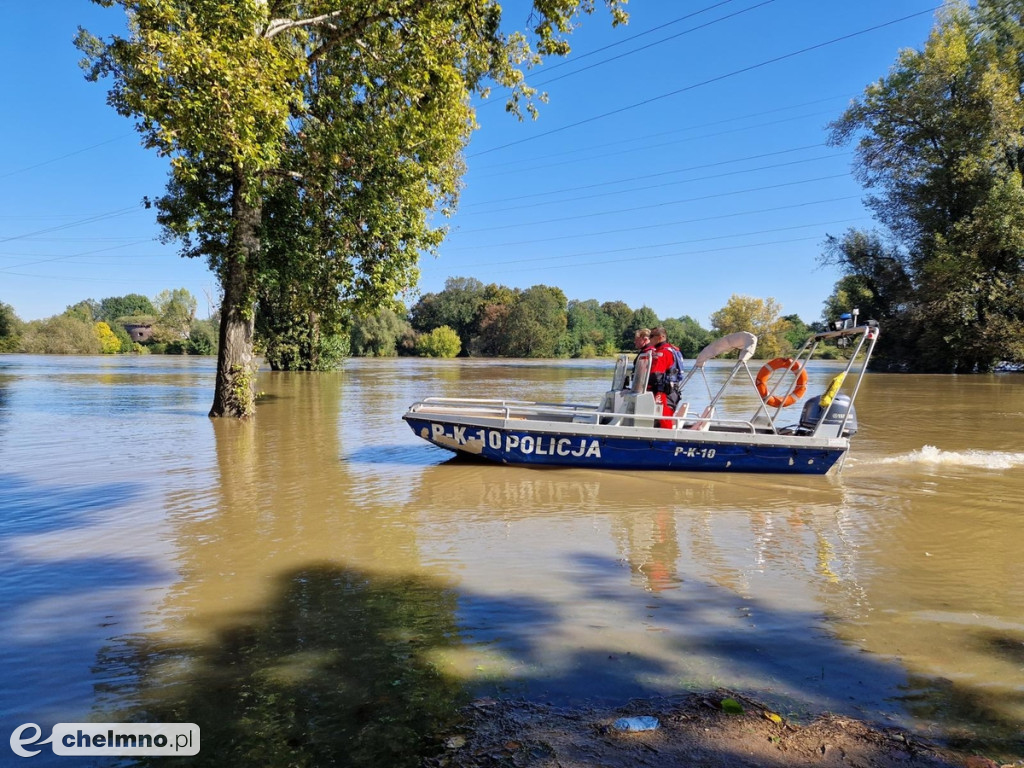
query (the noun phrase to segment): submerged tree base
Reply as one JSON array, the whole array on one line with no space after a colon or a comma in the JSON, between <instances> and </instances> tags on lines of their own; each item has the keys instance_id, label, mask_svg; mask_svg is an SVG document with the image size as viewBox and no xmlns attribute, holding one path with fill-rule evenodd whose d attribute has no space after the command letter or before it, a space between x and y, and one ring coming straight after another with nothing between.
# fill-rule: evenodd
<instances>
[{"instance_id":1,"label":"submerged tree base","mask_svg":"<svg viewBox=\"0 0 1024 768\"><path fill-rule=\"evenodd\" d=\"M897 728L874 728L858 720L825 713L806 725L796 725L747 697L722 689L713 692L662 699L634 700L617 709L562 709L519 701L478 700L466 709L462 732L446 736L444 752L426 762L433 768L483 768L497 765L506 768L633 768L639 766L714 768L860 766L864 768L998 768L1000 764L983 757L941 748ZM612 725L618 718L651 714L659 720L658 729L639 732L620 732ZM1024 760L1010 765L1024 767Z\"/></svg>"}]
</instances>

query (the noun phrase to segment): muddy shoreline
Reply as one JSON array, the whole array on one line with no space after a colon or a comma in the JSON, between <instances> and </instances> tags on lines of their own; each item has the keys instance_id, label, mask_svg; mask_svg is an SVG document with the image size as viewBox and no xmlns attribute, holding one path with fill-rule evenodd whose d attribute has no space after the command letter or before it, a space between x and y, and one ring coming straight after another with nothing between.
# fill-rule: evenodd
<instances>
[{"instance_id":1,"label":"muddy shoreline","mask_svg":"<svg viewBox=\"0 0 1024 768\"><path fill-rule=\"evenodd\" d=\"M898 728L875 726L855 719L824 713L803 724L793 723L759 702L732 691L722 689L661 699L636 699L618 708L560 709L552 706L513 700L479 699L463 710L462 725L444 737L443 750L425 763L430 768L635 768L641 766L723 768L793 768L833 766L856 766L867 768L1024 768L1024 756L1007 761L945 748ZM624 731L614 725L620 717L654 716L659 723L656 729L636 732Z\"/></svg>"}]
</instances>

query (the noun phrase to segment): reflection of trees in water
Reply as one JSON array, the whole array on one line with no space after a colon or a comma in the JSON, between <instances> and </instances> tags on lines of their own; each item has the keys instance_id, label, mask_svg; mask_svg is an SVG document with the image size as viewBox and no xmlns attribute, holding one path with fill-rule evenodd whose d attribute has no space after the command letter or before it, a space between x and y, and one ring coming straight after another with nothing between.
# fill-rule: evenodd
<instances>
[{"instance_id":1,"label":"reflection of trees in water","mask_svg":"<svg viewBox=\"0 0 1024 768\"><path fill-rule=\"evenodd\" d=\"M994 694L984 686L975 686L967 681L953 681L949 679L912 675L904 687L904 692L898 698L914 716L926 722L946 723L945 740L951 746L966 752L976 751L1007 762L1021 759L1024 754L1024 740L1019 713L1024 710L1024 690L1008 695L1004 693ZM992 636L994 642L1014 645L1019 658L1024 647L1024 637L1019 632Z\"/></svg>"},{"instance_id":2,"label":"reflection of trees in water","mask_svg":"<svg viewBox=\"0 0 1024 768\"><path fill-rule=\"evenodd\" d=\"M6 431L10 414L9 401L10 397L9 390L12 376L0 375L0 436Z\"/></svg>"},{"instance_id":3,"label":"reflection of trees in water","mask_svg":"<svg viewBox=\"0 0 1024 768\"><path fill-rule=\"evenodd\" d=\"M201 728L201 752L182 761L182 765L199 766L414 766L462 702L460 685L433 666L433 655L458 643L454 617L456 597L453 591L421 579L391 579L325 565L280 575L277 590L263 606L238 617L206 643L179 644L145 636L128 637L100 652L95 675L111 682L101 688L98 704L105 717L124 722L193 722ZM154 764L174 764L161 757Z\"/></svg>"}]
</instances>

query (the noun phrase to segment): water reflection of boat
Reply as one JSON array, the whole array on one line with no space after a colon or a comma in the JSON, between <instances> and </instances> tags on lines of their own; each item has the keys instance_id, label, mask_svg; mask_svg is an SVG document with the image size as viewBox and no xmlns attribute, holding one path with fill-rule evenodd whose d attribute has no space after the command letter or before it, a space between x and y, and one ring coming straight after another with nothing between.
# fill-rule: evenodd
<instances>
[{"instance_id":1,"label":"water reflection of boat","mask_svg":"<svg viewBox=\"0 0 1024 768\"><path fill-rule=\"evenodd\" d=\"M628 473L608 473L585 469L568 469L558 472L537 472L528 467L508 466L496 471L492 465L453 458L441 464L424 468L411 487L413 507L427 514L433 520L484 516L509 520L530 517L615 512L632 513L649 511L655 498L657 504L678 509L705 512L785 512L797 509L822 509L832 513L843 503L844 492L838 480L822 483L796 478L784 480L763 475L752 475L746 478L714 476L637 475Z\"/></svg>"},{"instance_id":2,"label":"water reflection of boat","mask_svg":"<svg viewBox=\"0 0 1024 768\"><path fill-rule=\"evenodd\" d=\"M664 419L647 384L651 363L650 353L639 355L632 373L632 385L627 384L630 364L627 356L619 358L611 387L599 405L563 404L464 398L429 398L414 403L403 417L418 436L448 450L508 464L638 470L715 471L824 474L844 456L857 427L853 403L878 336L877 324L857 325L849 321L837 329L813 335L794 358L776 358L762 367L755 378L747 365L756 347L756 336L740 332L720 339L703 349L677 387L680 402L672 416ZM835 377L825 392L806 401L798 424L781 425L782 410L802 398L807 385L807 364L821 343L831 340L854 347L844 370ZM707 361L735 349L740 353L724 384L714 393L703 371ZM735 408L737 391L747 391L746 403L755 402L752 416L723 412L727 407ZM703 380L708 398L702 407L690 409L704 395L697 388ZM659 423L670 423L670 428L659 428Z\"/></svg>"},{"instance_id":3,"label":"water reflection of boat","mask_svg":"<svg viewBox=\"0 0 1024 768\"><path fill-rule=\"evenodd\" d=\"M827 590L829 602L851 590L859 591L855 550L846 540L846 491L837 479L781 478L770 475L659 475L568 469L558 472L538 472L527 467L501 467L455 460L424 469L412 486L410 507L416 509L446 549L463 540L472 549L493 535L492 544L522 564L546 562L545 557L567 558L582 579L602 580L619 565L628 567L637 585L652 593L674 590L683 580L695 580L746 594L753 580L764 580L766 570L786 574L814 574L812 581ZM600 558L610 539L617 554L614 562ZM492 558L498 551L487 548Z\"/></svg>"}]
</instances>

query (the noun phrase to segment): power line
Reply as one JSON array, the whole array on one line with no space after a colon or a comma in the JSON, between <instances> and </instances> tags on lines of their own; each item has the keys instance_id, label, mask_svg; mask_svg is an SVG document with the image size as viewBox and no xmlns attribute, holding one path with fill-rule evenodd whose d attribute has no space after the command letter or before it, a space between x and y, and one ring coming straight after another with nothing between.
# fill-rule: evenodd
<instances>
[{"instance_id":1,"label":"power line","mask_svg":"<svg viewBox=\"0 0 1024 768\"><path fill-rule=\"evenodd\" d=\"M18 264L15 268L19 268L69 259L111 251L132 246L151 241L151 238L145 238L118 245L71 254L68 254L43 258ZM0 254L0 257L18 257L13 254ZM0 273L4 273L8 272L8 268L0 268ZM28 258L33 258L37 255L32 255Z\"/></svg>"},{"instance_id":2,"label":"power line","mask_svg":"<svg viewBox=\"0 0 1024 768\"><path fill-rule=\"evenodd\" d=\"M720 22L725 21L774 2L774 0L764 0L756 5L732 13L714 20L695 26L676 34L633 50L599 61L577 70L533 83L533 85L546 85L559 80L576 75L588 70L632 55L664 43L711 26Z\"/></svg>"},{"instance_id":3,"label":"power line","mask_svg":"<svg viewBox=\"0 0 1024 768\"><path fill-rule=\"evenodd\" d=\"M0 238L0 243L33 237L33 236L80 226L102 220L119 217L131 212L143 210L136 205L130 207L119 209L65 224L34 231L4 238Z\"/></svg>"},{"instance_id":4,"label":"power line","mask_svg":"<svg viewBox=\"0 0 1024 768\"><path fill-rule=\"evenodd\" d=\"M657 184L653 184L614 191L541 202L467 214L469 216L489 215L517 211L549 205L553 203L570 203L631 193L640 191L644 192L665 187L696 183L702 181L714 180L761 171L778 169L823 160L829 160L846 155L852 154L852 152L843 152L823 156L736 170Z\"/></svg>"},{"instance_id":5,"label":"power line","mask_svg":"<svg viewBox=\"0 0 1024 768\"><path fill-rule=\"evenodd\" d=\"M834 111L828 110L793 117L753 124L732 129L698 135L676 140L650 144L639 144L614 152L597 155L592 154L557 162L550 162L527 165L522 162L501 164L512 166L509 170L481 175L481 179L488 179L516 174L530 173L537 170L548 170L562 166L578 164L599 156L602 160L631 153L646 152L655 149L689 144L705 138L720 138L728 135L789 123L811 117L827 114L835 115ZM569 156L586 150L573 150L568 152L549 155L547 157ZM635 142L618 142L617 144L630 144Z\"/></svg>"},{"instance_id":6,"label":"power line","mask_svg":"<svg viewBox=\"0 0 1024 768\"><path fill-rule=\"evenodd\" d=\"M38 168L67 158L82 153L122 140L134 134L134 132L126 134L73 151L35 164L1 174L0 179L4 178Z\"/></svg>"},{"instance_id":7,"label":"power line","mask_svg":"<svg viewBox=\"0 0 1024 768\"><path fill-rule=\"evenodd\" d=\"M540 160L563 157L620 146L624 144L631 145L658 138L706 128L712 128L756 117L765 116L816 105L841 99L849 100L852 94L838 94L822 98L798 104L750 113L693 125L683 128L651 134L569 150L561 150L553 153L533 155L531 159ZM832 114L831 110L774 121L757 123L726 131L718 131L688 138L688 140L718 136L730 133L775 125L780 123L823 114ZM538 167L552 167L557 164L547 163L542 166L531 166L524 169L521 158L483 166L484 172L513 165L515 170L531 170ZM475 166L474 174L487 179L499 174L479 174L479 166ZM663 146L676 142L666 142L661 144L641 145L641 149Z\"/></svg>"},{"instance_id":8,"label":"power line","mask_svg":"<svg viewBox=\"0 0 1024 768\"><path fill-rule=\"evenodd\" d=\"M652 174L642 175L623 178L573 187L568 187L549 191L473 203L469 207L516 201L544 196L591 189L612 185L656 178L743 162L808 150L821 148L821 144L812 144L799 147L709 163L673 169ZM838 156L851 154L846 152L830 156ZM486 211L477 213L494 213L500 211Z\"/></svg>"},{"instance_id":9,"label":"power line","mask_svg":"<svg viewBox=\"0 0 1024 768\"><path fill-rule=\"evenodd\" d=\"M699 15L706 12L730 3L735 0L722 0L722 1L690 13L647 30L579 55L573 59L550 65L545 65L545 71L550 71L574 64L580 60L640 38Z\"/></svg>"},{"instance_id":10,"label":"power line","mask_svg":"<svg viewBox=\"0 0 1024 768\"><path fill-rule=\"evenodd\" d=\"M610 211L607 210L531 222L518 222L506 225L463 230L458 230L459 234L469 232L488 232L506 229L529 227L595 217L602 217L611 215L651 209L684 203L698 202L741 194L779 189L792 186L849 177L849 173L842 173L757 187L679 199L629 208L621 208Z\"/></svg>"},{"instance_id":11,"label":"power line","mask_svg":"<svg viewBox=\"0 0 1024 768\"><path fill-rule=\"evenodd\" d=\"M868 217L861 216L852 218L752 231L669 242L630 246L620 248L552 255L500 261L488 261L488 265L521 264L551 261L557 259L565 259L635 251L644 251L653 249L670 247L759 235L840 224L863 220Z\"/></svg>"},{"instance_id":12,"label":"power line","mask_svg":"<svg viewBox=\"0 0 1024 768\"><path fill-rule=\"evenodd\" d=\"M724 214L629 227L603 230L592 232L568 234L544 238L496 243L491 243L485 246L489 249L527 245L570 239L578 239L667 227L688 224L701 223L730 218L776 212L815 205L859 199L862 196L858 194L803 202L789 205L734 212ZM446 247L444 252L473 250L477 251L481 249L480 245Z\"/></svg>"},{"instance_id":13,"label":"power line","mask_svg":"<svg viewBox=\"0 0 1024 768\"><path fill-rule=\"evenodd\" d=\"M751 71L865 34L936 11L935 7L842 36L720 75L673 91L649 98L636 103L537 134L472 154L468 157L479 156L531 141L612 116L713 83Z\"/></svg>"},{"instance_id":14,"label":"power line","mask_svg":"<svg viewBox=\"0 0 1024 768\"><path fill-rule=\"evenodd\" d=\"M574 269L586 266L598 266L629 261L647 261L668 258L702 255L754 248L766 246L807 242L819 239L819 236L784 240L768 241L735 246L726 246L719 248L676 252L672 253L637 257L630 259L614 259L582 263L528 268L532 270L549 270L570 268ZM528 271L525 269L515 269L511 270L499 270L495 274L507 274Z\"/></svg>"}]
</instances>

